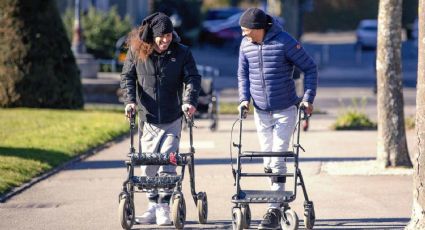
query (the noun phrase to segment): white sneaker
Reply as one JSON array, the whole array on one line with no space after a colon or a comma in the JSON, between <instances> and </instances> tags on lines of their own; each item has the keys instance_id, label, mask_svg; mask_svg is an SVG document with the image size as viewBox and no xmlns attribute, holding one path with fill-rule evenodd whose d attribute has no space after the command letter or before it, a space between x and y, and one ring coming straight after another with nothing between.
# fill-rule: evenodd
<instances>
[{"instance_id":1,"label":"white sneaker","mask_svg":"<svg viewBox=\"0 0 425 230\"><path fill-rule=\"evenodd\" d=\"M148 224L155 223L156 219L156 210L158 206L158 204L151 202L149 202L148 205L148 209L140 216L136 216L135 218L135 222L139 224Z\"/></svg>"},{"instance_id":2,"label":"white sneaker","mask_svg":"<svg viewBox=\"0 0 425 230\"><path fill-rule=\"evenodd\" d=\"M156 224L160 226L167 225L171 225L170 212L170 208L168 204L166 203L160 203L162 204L158 204L156 210Z\"/></svg>"}]
</instances>

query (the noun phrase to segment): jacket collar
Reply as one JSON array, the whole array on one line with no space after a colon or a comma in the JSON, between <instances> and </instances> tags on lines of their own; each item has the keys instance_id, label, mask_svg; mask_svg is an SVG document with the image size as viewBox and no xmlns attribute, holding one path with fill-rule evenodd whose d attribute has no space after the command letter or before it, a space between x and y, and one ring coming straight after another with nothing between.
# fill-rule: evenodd
<instances>
[{"instance_id":1,"label":"jacket collar","mask_svg":"<svg viewBox=\"0 0 425 230\"><path fill-rule=\"evenodd\" d=\"M173 35L172 42L177 43L181 42L181 39L175 30L174 32L173 30L172 35Z\"/></svg>"},{"instance_id":2,"label":"jacket collar","mask_svg":"<svg viewBox=\"0 0 425 230\"><path fill-rule=\"evenodd\" d=\"M282 25L281 25L279 21L269 15L267 15L269 23L271 23L271 25L269 28L266 32L265 36L263 40L263 42L265 42L272 39L273 37L277 35L281 32L283 31Z\"/></svg>"}]
</instances>

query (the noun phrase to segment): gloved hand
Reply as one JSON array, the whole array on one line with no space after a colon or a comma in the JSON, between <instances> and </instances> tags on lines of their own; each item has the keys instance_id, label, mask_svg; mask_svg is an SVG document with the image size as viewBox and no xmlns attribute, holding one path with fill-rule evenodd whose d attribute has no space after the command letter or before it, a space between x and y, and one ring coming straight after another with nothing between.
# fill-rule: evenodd
<instances>
[{"instance_id":1,"label":"gloved hand","mask_svg":"<svg viewBox=\"0 0 425 230\"><path fill-rule=\"evenodd\" d=\"M130 115L134 115L135 114L136 104L134 103L130 103L126 105L125 108L125 116L128 118L130 118Z\"/></svg>"},{"instance_id":2,"label":"gloved hand","mask_svg":"<svg viewBox=\"0 0 425 230\"><path fill-rule=\"evenodd\" d=\"M301 107L304 107L304 111L305 111L307 115L311 116L312 113L314 108L313 106L314 105L310 103L305 101L302 101L300 104Z\"/></svg>"},{"instance_id":3,"label":"gloved hand","mask_svg":"<svg viewBox=\"0 0 425 230\"><path fill-rule=\"evenodd\" d=\"M186 115L187 116L190 118L194 115L196 111L196 107L190 104L183 104L182 106L182 110Z\"/></svg>"},{"instance_id":4,"label":"gloved hand","mask_svg":"<svg viewBox=\"0 0 425 230\"><path fill-rule=\"evenodd\" d=\"M239 113L240 115L241 113L242 118L246 118L247 115L250 109L250 106L249 101L242 101L239 105L237 109L238 109Z\"/></svg>"}]
</instances>

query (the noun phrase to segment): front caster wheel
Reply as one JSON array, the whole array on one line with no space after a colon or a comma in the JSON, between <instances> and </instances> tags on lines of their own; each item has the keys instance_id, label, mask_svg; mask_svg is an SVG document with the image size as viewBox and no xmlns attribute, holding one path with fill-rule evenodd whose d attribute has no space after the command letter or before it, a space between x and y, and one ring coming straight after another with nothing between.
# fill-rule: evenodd
<instances>
[{"instance_id":1,"label":"front caster wheel","mask_svg":"<svg viewBox=\"0 0 425 230\"><path fill-rule=\"evenodd\" d=\"M123 229L129 230L133 226L135 217L135 210L133 201L132 201L128 195L127 196L123 196L120 201L119 204L118 212L121 225Z\"/></svg>"},{"instance_id":2,"label":"front caster wheel","mask_svg":"<svg viewBox=\"0 0 425 230\"><path fill-rule=\"evenodd\" d=\"M207 222L208 214L208 207L207 196L205 192L201 192L198 194L197 207L198 211L198 215L199 223L204 224L208 223Z\"/></svg>"},{"instance_id":3,"label":"front caster wheel","mask_svg":"<svg viewBox=\"0 0 425 230\"><path fill-rule=\"evenodd\" d=\"M294 210L288 209L283 214L281 222L281 226L282 230L294 230L298 229L298 222L299 220L297 215Z\"/></svg>"},{"instance_id":4,"label":"front caster wheel","mask_svg":"<svg viewBox=\"0 0 425 230\"><path fill-rule=\"evenodd\" d=\"M180 196L175 197L172 203L172 215L173 223L176 229L183 229L185 223L186 217L186 208L185 201L183 195L178 195Z\"/></svg>"},{"instance_id":5,"label":"front caster wheel","mask_svg":"<svg viewBox=\"0 0 425 230\"><path fill-rule=\"evenodd\" d=\"M232 224L233 230L241 230L243 229L242 222L242 216L241 209L239 208L233 208L232 213Z\"/></svg>"},{"instance_id":6,"label":"front caster wheel","mask_svg":"<svg viewBox=\"0 0 425 230\"><path fill-rule=\"evenodd\" d=\"M250 227L251 219L251 215L250 206L248 205L242 205L241 209L242 217L242 227L245 229L249 229Z\"/></svg>"}]
</instances>

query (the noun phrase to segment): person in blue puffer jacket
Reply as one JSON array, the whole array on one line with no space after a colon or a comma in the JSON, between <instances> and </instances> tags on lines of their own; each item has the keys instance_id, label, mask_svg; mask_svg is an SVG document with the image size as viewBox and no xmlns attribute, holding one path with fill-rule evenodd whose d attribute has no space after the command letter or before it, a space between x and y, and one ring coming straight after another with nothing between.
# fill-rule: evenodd
<instances>
[{"instance_id":1,"label":"person in blue puffer jacket","mask_svg":"<svg viewBox=\"0 0 425 230\"><path fill-rule=\"evenodd\" d=\"M261 149L263 151L283 152L288 150L290 138L295 127L298 104L304 106L307 114L311 114L313 110L313 102L316 95L317 81L317 67L313 60L306 52L298 41L284 31L278 21L258 8L249 8L241 15L239 23L244 37L240 45L238 69L239 111L243 106L249 110L251 99L254 107L254 118ZM264 218L259 225L259 229L280 229L280 218L279 203L270 203ZM286 172L285 160L281 157L264 157L265 172L282 173ZM304 94L301 99L297 96L293 77L294 65L304 73ZM270 177L272 191L283 191L286 180L286 177Z\"/></svg>"}]
</instances>

